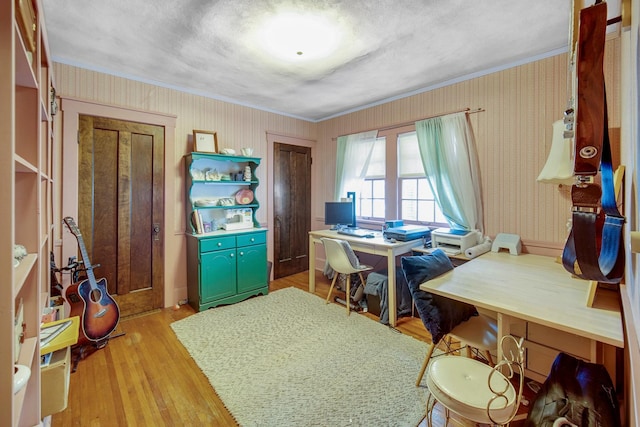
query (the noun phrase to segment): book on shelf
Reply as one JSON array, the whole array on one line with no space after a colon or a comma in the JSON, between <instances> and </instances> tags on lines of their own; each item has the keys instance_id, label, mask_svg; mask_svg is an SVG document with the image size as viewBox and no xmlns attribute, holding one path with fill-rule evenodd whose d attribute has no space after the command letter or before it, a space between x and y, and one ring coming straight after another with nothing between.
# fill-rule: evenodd
<instances>
[{"instance_id":1,"label":"book on shelf","mask_svg":"<svg viewBox=\"0 0 640 427\"><path fill-rule=\"evenodd\" d=\"M204 231L203 223L202 221L202 217L199 211L195 209L192 213L192 223L196 232L196 234L202 234Z\"/></svg>"},{"instance_id":2,"label":"book on shelf","mask_svg":"<svg viewBox=\"0 0 640 427\"><path fill-rule=\"evenodd\" d=\"M52 354L52 351L41 356L41 365L40 363L41 368L48 366L49 366L53 352Z\"/></svg>"}]
</instances>

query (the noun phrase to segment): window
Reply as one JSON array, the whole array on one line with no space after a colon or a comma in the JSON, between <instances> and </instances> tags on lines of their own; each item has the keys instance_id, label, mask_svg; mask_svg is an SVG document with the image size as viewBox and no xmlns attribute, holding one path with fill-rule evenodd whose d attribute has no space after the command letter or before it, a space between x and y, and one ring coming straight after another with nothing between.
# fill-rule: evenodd
<instances>
[{"instance_id":1,"label":"window","mask_svg":"<svg viewBox=\"0 0 640 427\"><path fill-rule=\"evenodd\" d=\"M360 202L357 204L358 208L357 216L366 219L376 219L385 220L385 179L366 179L361 193Z\"/></svg>"},{"instance_id":2,"label":"window","mask_svg":"<svg viewBox=\"0 0 640 427\"><path fill-rule=\"evenodd\" d=\"M401 178L401 217L405 222L434 223L438 225L446 223L446 219L439 209L426 178Z\"/></svg>"},{"instance_id":3,"label":"window","mask_svg":"<svg viewBox=\"0 0 640 427\"><path fill-rule=\"evenodd\" d=\"M446 224L446 220L439 208L425 176L420 154L416 131L399 134L397 138L399 191L400 217L405 222L437 224Z\"/></svg>"},{"instance_id":4,"label":"window","mask_svg":"<svg viewBox=\"0 0 640 427\"><path fill-rule=\"evenodd\" d=\"M376 139L373 150L372 156L365 175L365 181L356 207L357 211L356 215L360 218L384 221L385 217L385 188L386 166L386 157L385 153L386 145L386 139L382 137Z\"/></svg>"},{"instance_id":5,"label":"window","mask_svg":"<svg viewBox=\"0 0 640 427\"><path fill-rule=\"evenodd\" d=\"M405 224L427 224L437 226L446 226L447 222L436 203L430 187L425 176L418 146L417 134L412 127L385 131L376 140L371 159L366 171L364 184L360 192L356 206L358 219L365 222L380 223L386 219L402 219Z\"/></svg>"}]
</instances>

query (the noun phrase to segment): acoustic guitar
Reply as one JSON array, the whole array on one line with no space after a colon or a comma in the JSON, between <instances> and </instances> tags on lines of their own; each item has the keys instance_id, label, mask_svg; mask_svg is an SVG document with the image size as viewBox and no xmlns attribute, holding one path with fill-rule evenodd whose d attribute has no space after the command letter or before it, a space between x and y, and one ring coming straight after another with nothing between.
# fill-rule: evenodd
<instances>
[{"instance_id":1,"label":"acoustic guitar","mask_svg":"<svg viewBox=\"0 0 640 427\"><path fill-rule=\"evenodd\" d=\"M120 314L119 308L116 301L108 294L106 278L96 280L82 236L72 217L65 217L63 221L77 240L87 274L87 279L70 285L65 292L65 297L71 308L70 316L80 316L81 322L81 332L78 343L85 344L89 342L100 343L107 338L115 329L118 323Z\"/></svg>"}]
</instances>

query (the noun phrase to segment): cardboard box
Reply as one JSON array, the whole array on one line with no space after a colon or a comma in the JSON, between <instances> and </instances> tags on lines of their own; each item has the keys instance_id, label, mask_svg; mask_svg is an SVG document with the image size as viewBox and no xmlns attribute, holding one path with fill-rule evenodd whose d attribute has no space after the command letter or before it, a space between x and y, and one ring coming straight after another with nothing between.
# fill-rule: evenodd
<instances>
[{"instance_id":1,"label":"cardboard box","mask_svg":"<svg viewBox=\"0 0 640 427\"><path fill-rule=\"evenodd\" d=\"M66 409L68 402L68 396L70 376L71 354L71 350L69 346L53 352L49 365L41 368L41 416L44 417L54 414Z\"/></svg>"}]
</instances>

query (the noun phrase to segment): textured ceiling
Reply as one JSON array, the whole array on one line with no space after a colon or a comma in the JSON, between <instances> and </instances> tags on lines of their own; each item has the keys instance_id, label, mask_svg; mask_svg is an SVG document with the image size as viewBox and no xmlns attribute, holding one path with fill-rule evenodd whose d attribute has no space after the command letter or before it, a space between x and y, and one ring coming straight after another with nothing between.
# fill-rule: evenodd
<instances>
[{"instance_id":1,"label":"textured ceiling","mask_svg":"<svg viewBox=\"0 0 640 427\"><path fill-rule=\"evenodd\" d=\"M117 0L101 1L79 0L44 0L45 18L51 52L55 61L312 121L316 121L474 76L566 51L570 16L570 2L565 0L308 0ZM280 61L266 53L254 35L264 19L284 9L316 14L336 23L342 30L343 38L334 54L321 60Z\"/></svg>"}]
</instances>

